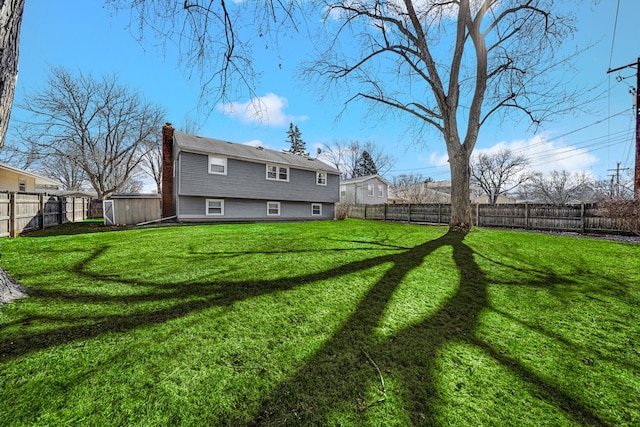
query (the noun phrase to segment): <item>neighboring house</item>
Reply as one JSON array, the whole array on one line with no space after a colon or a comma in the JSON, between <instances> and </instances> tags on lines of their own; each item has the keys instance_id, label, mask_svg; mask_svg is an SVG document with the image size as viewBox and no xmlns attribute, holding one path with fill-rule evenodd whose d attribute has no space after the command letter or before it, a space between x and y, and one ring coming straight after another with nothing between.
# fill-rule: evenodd
<instances>
[{"instance_id":1,"label":"neighboring house","mask_svg":"<svg viewBox=\"0 0 640 427\"><path fill-rule=\"evenodd\" d=\"M59 182L18 168L1 163L0 162L0 191L25 192L45 192L49 190L56 190L63 185Z\"/></svg>"},{"instance_id":2,"label":"neighboring house","mask_svg":"<svg viewBox=\"0 0 640 427\"><path fill-rule=\"evenodd\" d=\"M341 203L352 204L386 204L388 200L390 183L378 175L371 175L362 177L348 179L340 181L340 199Z\"/></svg>"},{"instance_id":3,"label":"neighboring house","mask_svg":"<svg viewBox=\"0 0 640 427\"><path fill-rule=\"evenodd\" d=\"M252 146L239 144L177 132L168 124L163 127L163 174L162 217L167 218L175 216L177 220L203 222L218 221L294 220L334 219L335 203L339 201L339 171L323 162L314 158Z\"/></svg>"},{"instance_id":4,"label":"neighboring house","mask_svg":"<svg viewBox=\"0 0 640 427\"><path fill-rule=\"evenodd\" d=\"M451 194L428 187L427 183L423 183L390 191L389 200L389 204L424 204L451 203Z\"/></svg>"}]
</instances>

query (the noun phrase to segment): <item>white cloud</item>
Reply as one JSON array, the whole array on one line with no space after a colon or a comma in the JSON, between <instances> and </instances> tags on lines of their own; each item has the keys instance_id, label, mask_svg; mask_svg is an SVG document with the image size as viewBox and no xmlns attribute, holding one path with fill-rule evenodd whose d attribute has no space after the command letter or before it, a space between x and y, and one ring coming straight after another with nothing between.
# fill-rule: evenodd
<instances>
[{"instance_id":1,"label":"white cloud","mask_svg":"<svg viewBox=\"0 0 640 427\"><path fill-rule=\"evenodd\" d=\"M597 163L598 158L583 149L573 146L564 144L560 141L548 141L545 135L538 135L526 140L522 140L502 141L488 148L475 148L473 156L477 155L481 153L496 153L503 149L509 149L515 154L525 156L530 162L530 168L535 171L543 173L548 173L555 170L560 171L565 170L571 172L580 172L585 171ZM448 164L448 155L436 152L429 155L429 163L434 166L443 166Z\"/></svg>"},{"instance_id":2,"label":"white cloud","mask_svg":"<svg viewBox=\"0 0 640 427\"><path fill-rule=\"evenodd\" d=\"M218 110L225 115L230 116L245 123L254 123L263 124L269 126L284 126L292 122L300 122L308 120L308 116L296 116L284 113L284 109L288 106L288 100L273 93L269 93L262 97L254 98L246 102L236 102L218 105Z\"/></svg>"},{"instance_id":3,"label":"white cloud","mask_svg":"<svg viewBox=\"0 0 640 427\"><path fill-rule=\"evenodd\" d=\"M561 141L548 141L545 135L537 135L527 140L515 140L508 142L503 141L498 143L491 147L482 149L476 149L473 154L486 153L494 153L502 149L509 149L515 154L525 156L530 162L531 169L543 173L548 173L555 170L560 171L565 170L571 172L583 171L588 169L598 161L597 157L578 147L563 144Z\"/></svg>"}]
</instances>

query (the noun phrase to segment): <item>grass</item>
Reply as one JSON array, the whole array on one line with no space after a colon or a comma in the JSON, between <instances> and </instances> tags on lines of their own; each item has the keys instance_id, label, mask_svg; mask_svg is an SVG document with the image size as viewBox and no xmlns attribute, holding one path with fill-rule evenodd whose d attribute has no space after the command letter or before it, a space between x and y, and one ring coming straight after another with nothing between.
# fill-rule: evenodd
<instances>
[{"instance_id":1,"label":"grass","mask_svg":"<svg viewBox=\"0 0 640 427\"><path fill-rule=\"evenodd\" d=\"M27 288L31 297L0 307L0 425L595 425L640 425L640 245L476 228L464 237L436 227L351 220L305 223L212 225L105 231L98 223L71 224L20 238L0 240L1 265Z\"/></svg>"}]
</instances>

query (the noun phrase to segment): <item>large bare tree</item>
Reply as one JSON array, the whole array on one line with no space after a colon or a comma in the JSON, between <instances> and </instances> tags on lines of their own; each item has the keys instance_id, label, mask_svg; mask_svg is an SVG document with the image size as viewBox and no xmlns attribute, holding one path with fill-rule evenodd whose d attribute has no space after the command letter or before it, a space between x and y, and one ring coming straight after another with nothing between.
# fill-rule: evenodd
<instances>
[{"instance_id":1,"label":"large bare tree","mask_svg":"<svg viewBox=\"0 0 640 427\"><path fill-rule=\"evenodd\" d=\"M0 151L3 147L11 112L14 96L18 72L19 39L25 0L0 0Z\"/></svg>"},{"instance_id":2,"label":"large bare tree","mask_svg":"<svg viewBox=\"0 0 640 427\"><path fill-rule=\"evenodd\" d=\"M473 184L479 186L483 193L489 197L489 204L496 204L499 196L515 189L535 176L533 171L528 170L529 161L524 155L519 155L508 149L502 149L495 153L481 153L473 157L471 164L471 180Z\"/></svg>"},{"instance_id":3,"label":"large bare tree","mask_svg":"<svg viewBox=\"0 0 640 427\"><path fill-rule=\"evenodd\" d=\"M422 124L440 134L448 153L452 185L452 202L451 225L454 229L467 230L471 223L469 191L470 177L470 160L482 125L493 118L503 118L510 110L522 113L534 124L538 124L560 108L567 108L566 102L571 96L560 81L554 81L551 72L563 63L557 56L557 48L574 30L571 19L558 13L554 0L466 0L448 1L426 0L394 0L384 1L347 0L322 2L325 10L325 28L329 35L329 46L318 60L308 68L310 75L323 76L331 86L351 94L348 103L363 100L415 118ZM343 49L338 49L349 39L358 41ZM382 78L386 74L394 78Z\"/></svg>"},{"instance_id":4,"label":"large bare tree","mask_svg":"<svg viewBox=\"0 0 640 427\"><path fill-rule=\"evenodd\" d=\"M154 145L149 142L156 139L165 115L164 108L145 101L139 93L119 83L116 76L105 76L98 78L80 73L75 75L63 68L53 68L45 88L26 95L23 107L32 117L26 125L28 131L23 133L29 145L36 147L41 158L56 159L65 159L82 170L100 199L114 192L135 188L135 177L144 154Z\"/></svg>"},{"instance_id":5,"label":"large bare tree","mask_svg":"<svg viewBox=\"0 0 640 427\"><path fill-rule=\"evenodd\" d=\"M227 2L223 0L188 0L184 2L168 2L160 0L108 0L112 4L131 7L138 13L140 28L154 28L157 34L181 40L186 65L199 66L205 87L214 87L220 97L229 96L230 79L252 88L256 69L252 61L251 40L273 40L285 28L295 28L304 18L323 13L322 27L327 43L307 69L314 82L320 78L348 98L346 104L363 100L418 120L417 128L433 129L440 135L448 153L452 185L451 227L466 231L472 222L469 195L470 161L481 127L491 119L504 119L511 111L522 113L534 126L567 107L573 95L570 88L552 73L567 63L559 56L558 49L574 31L571 15L561 13L555 0L357 0L307 2L292 0L273 0L262 2ZM416 132L418 139L424 139L421 132ZM314 37L316 43L324 38Z\"/></svg>"}]
</instances>

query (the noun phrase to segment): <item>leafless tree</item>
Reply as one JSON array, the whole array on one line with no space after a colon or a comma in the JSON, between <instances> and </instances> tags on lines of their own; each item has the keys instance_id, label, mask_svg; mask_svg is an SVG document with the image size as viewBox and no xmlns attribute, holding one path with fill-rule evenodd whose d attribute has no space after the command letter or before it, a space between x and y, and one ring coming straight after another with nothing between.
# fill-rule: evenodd
<instances>
[{"instance_id":1,"label":"leafless tree","mask_svg":"<svg viewBox=\"0 0 640 427\"><path fill-rule=\"evenodd\" d=\"M39 170L41 174L52 179L57 180L63 184L63 190L78 191L84 189L87 185L87 179L85 171L71 160L70 156L57 156L47 157L41 160Z\"/></svg>"},{"instance_id":2,"label":"leafless tree","mask_svg":"<svg viewBox=\"0 0 640 427\"><path fill-rule=\"evenodd\" d=\"M19 39L25 0L0 0L0 151L4 145L7 130L12 108L18 72Z\"/></svg>"},{"instance_id":3,"label":"leafless tree","mask_svg":"<svg viewBox=\"0 0 640 427\"><path fill-rule=\"evenodd\" d=\"M342 178L347 179L355 177L355 173L358 160L361 158L363 152L367 151L371 157L377 168L378 174L382 176L391 170L395 164L397 158L384 152L384 150L371 141L364 141L353 140L348 142L340 141L335 141L331 144L325 144L323 149L319 157L338 169L341 173Z\"/></svg>"},{"instance_id":4,"label":"leafless tree","mask_svg":"<svg viewBox=\"0 0 640 427\"><path fill-rule=\"evenodd\" d=\"M557 205L561 205L573 202L587 202L593 200L593 182L589 175L577 173L573 174L567 171L554 171L547 175L538 174L520 187L519 192L520 197L524 199Z\"/></svg>"},{"instance_id":5,"label":"leafless tree","mask_svg":"<svg viewBox=\"0 0 640 427\"><path fill-rule=\"evenodd\" d=\"M325 81L328 87L321 87L322 93L335 93L345 97L347 105L361 100L417 120L425 128L433 129L441 134L449 157L452 186L451 229L467 230L471 222L471 207L469 198L470 160L482 125L493 119L504 119L511 111L520 113L536 126L546 119L576 107L571 102L581 92L552 72L562 69L567 80L572 77L565 71L569 58L560 57L558 49L575 31L570 13L561 12L555 0L466 0L448 1L426 0L354 0L305 2L294 0L270 0L262 2L227 2L223 0L188 0L184 2L167 2L163 0L109 0L110 5L133 8L141 28L154 28L157 35L179 42L185 63L201 71L205 89L215 89L215 100L226 97L239 85L253 89L256 75L251 52L252 40L259 40L265 48L284 31L298 26L306 18L323 14L321 29L326 36L326 48L320 47L321 37L312 37L317 44L318 59L307 66L307 76L313 81Z\"/></svg>"},{"instance_id":6,"label":"leafless tree","mask_svg":"<svg viewBox=\"0 0 640 427\"><path fill-rule=\"evenodd\" d=\"M556 51L574 30L572 19L558 13L554 0L533 0L385 1L345 0L320 2L325 12L325 29L329 36L329 44L319 60L308 66L309 77L325 77L330 88L351 94L347 103L363 100L415 118L425 126L436 130L441 134L449 156L452 186L452 209L450 226L455 229L466 231L472 222L469 195L470 161L481 126L491 119L515 111L522 113L535 125L564 108L574 95L564 82L553 80L550 73L565 64ZM381 79L384 72L394 75L394 79ZM358 40L354 47L353 42L347 44L345 40ZM349 47L340 51L341 44Z\"/></svg>"},{"instance_id":7,"label":"leafless tree","mask_svg":"<svg viewBox=\"0 0 640 427\"><path fill-rule=\"evenodd\" d=\"M143 173L154 181L156 185L156 190L159 195L162 190L162 146L160 129L158 130L158 134L156 138L151 137L142 144L141 151L141 157L140 168Z\"/></svg>"},{"instance_id":8,"label":"leafless tree","mask_svg":"<svg viewBox=\"0 0 640 427\"><path fill-rule=\"evenodd\" d=\"M81 169L100 199L132 185L136 173L150 140L156 138L165 114L161 107L144 101L138 93L118 83L116 76L106 76L99 79L80 73L76 77L64 68L53 68L45 88L27 95L23 107L32 117L27 125L27 141L37 147L42 158L65 159Z\"/></svg>"},{"instance_id":9,"label":"leafless tree","mask_svg":"<svg viewBox=\"0 0 640 427\"><path fill-rule=\"evenodd\" d=\"M181 63L191 70L198 71L202 83L201 106L210 110L220 101L234 101L247 91L252 99L258 102L255 90L260 77L260 71L254 62L254 49L259 48L275 52L279 43L279 36L289 30L296 30L298 23L294 16L298 8L298 0L231 1L225 0L191 0L177 1L155 0L105 0L107 5L114 11L130 10L131 14L130 28L141 39L150 33L162 46L176 45ZM263 111L260 105L255 106L259 114Z\"/></svg>"},{"instance_id":10,"label":"leafless tree","mask_svg":"<svg viewBox=\"0 0 640 427\"><path fill-rule=\"evenodd\" d=\"M525 156L514 154L510 149L502 149L495 153L481 153L475 156L471 162L471 180L472 184L479 186L483 194L488 195L490 204L496 204L499 195L507 193L515 189L535 176L534 172L528 170L528 166L529 162Z\"/></svg>"}]
</instances>

